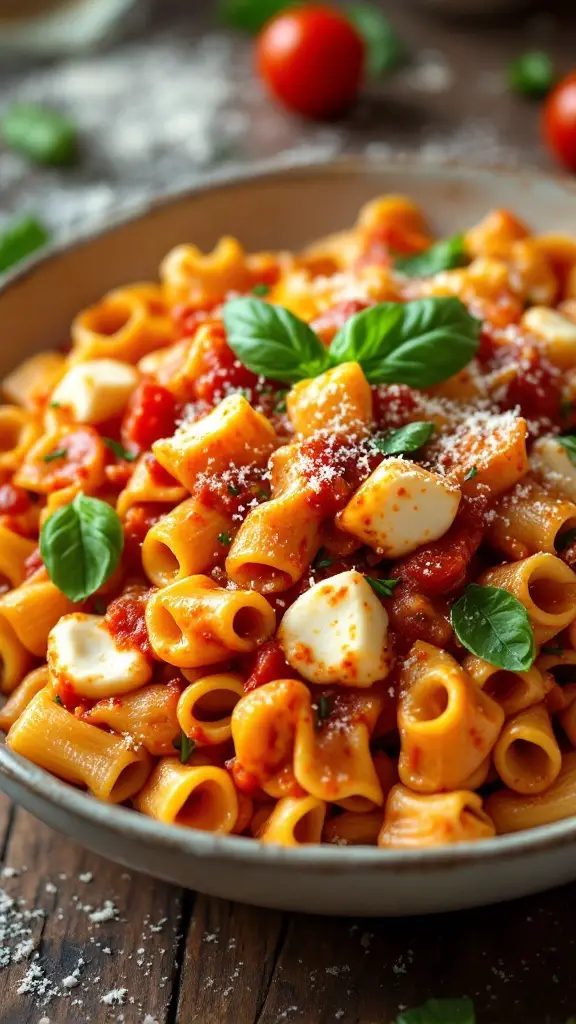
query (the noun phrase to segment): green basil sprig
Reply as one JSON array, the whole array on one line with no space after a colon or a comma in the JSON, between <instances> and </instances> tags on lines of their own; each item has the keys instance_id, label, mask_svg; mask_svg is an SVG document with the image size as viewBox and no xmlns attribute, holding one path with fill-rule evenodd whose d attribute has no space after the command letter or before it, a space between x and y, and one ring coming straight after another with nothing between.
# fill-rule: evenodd
<instances>
[{"instance_id":1,"label":"green basil sprig","mask_svg":"<svg viewBox=\"0 0 576 1024\"><path fill-rule=\"evenodd\" d=\"M373 438L374 443L381 453L391 455L407 453L416 451L429 441L435 431L435 424L425 421L414 421L384 436Z\"/></svg>"},{"instance_id":2,"label":"green basil sprig","mask_svg":"<svg viewBox=\"0 0 576 1024\"><path fill-rule=\"evenodd\" d=\"M77 153L77 134L75 125L58 111L35 104L16 104L7 111L1 122L1 132L6 143L12 148L19 151L35 163L54 165L70 164L75 160Z\"/></svg>"},{"instance_id":3,"label":"green basil sprig","mask_svg":"<svg viewBox=\"0 0 576 1024\"><path fill-rule=\"evenodd\" d=\"M46 521L40 533L40 554L51 579L61 592L74 602L81 602L97 591L112 574L118 565L124 542L122 524L115 510L104 501L78 493L71 503L57 510Z\"/></svg>"},{"instance_id":4,"label":"green basil sprig","mask_svg":"<svg viewBox=\"0 0 576 1024\"><path fill-rule=\"evenodd\" d=\"M508 80L510 88L515 92L531 98L542 98L551 90L557 78L552 61L548 54L542 51L527 51L510 63L508 70Z\"/></svg>"},{"instance_id":5,"label":"green basil sprig","mask_svg":"<svg viewBox=\"0 0 576 1024\"><path fill-rule=\"evenodd\" d=\"M421 1006L398 1014L396 1024L475 1024L476 1016L473 1002L467 997L462 998L444 999L431 998Z\"/></svg>"},{"instance_id":6,"label":"green basil sprig","mask_svg":"<svg viewBox=\"0 0 576 1024\"><path fill-rule=\"evenodd\" d=\"M576 435L570 434L563 435L559 435L555 438L565 450L572 463L576 465Z\"/></svg>"},{"instance_id":7,"label":"green basil sprig","mask_svg":"<svg viewBox=\"0 0 576 1024\"><path fill-rule=\"evenodd\" d=\"M106 437L102 437L103 444L111 450L115 455L118 458L128 462L133 462L138 458L137 454L126 449L124 447L121 443L111 438Z\"/></svg>"},{"instance_id":8,"label":"green basil sprig","mask_svg":"<svg viewBox=\"0 0 576 1024\"><path fill-rule=\"evenodd\" d=\"M468 313L463 303L455 297L440 297L420 299L405 303L385 302L361 311L346 322L327 350L310 326L282 307L249 297L230 300L224 307L224 319L229 344L239 360L251 371L269 378L292 383L322 373L331 367L350 361L358 361L370 383L403 383L416 388L430 387L459 372L470 362L478 348L481 322Z\"/></svg>"},{"instance_id":9,"label":"green basil sprig","mask_svg":"<svg viewBox=\"0 0 576 1024\"><path fill-rule=\"evenodd\" d=\"M533 632L525 606L513 595L499 587L470 584L460 599L451 608L451 623L460 642L472 653L499 668L511 671L526 671L531 667L535 658L535 646Z\"/></svg>"},{"instance_id":10,"label":"green basil sprig","mask_svg":"<svg viewBox=\"0 0 576 1024\"><path fill-rule=\"evenodd\" d=\"M425 251L408 257L397 258L395 262L395 268L410 277L424 277L433 275L442 271L462 266L468 261L464 243L464 236L460 233L449 238L438 242Z\"/></svg>"},{"instance_id":11,"label":"green basil sprig","mask_svg":"<svg viewBox=\"0 0 576 1024\"><path fill-rule=\"evenodd\" d=\"M346 6L344 11L349 20L364 40L366 51L366 70L371 78L379 78L393 70L405 61L407 56L406 48L383 12L371 4L365 3L353 3Z\"/></svg>"},{"instance_id":12,"label":"green basil sprig","mask_svg":"<svg viewBox=\"0 0 576 1024\"><path fill-rule=\"evenodd\" d=\"M365 578L375 593L380 597L389 598L393 597L393 592L396 585L400 582L399 578L384 579L365 576Z\"/></svg>"},{"instance_id":13,"label":"green basil sprig","mask_svg":"<svg viewBox=\"0 0 576 1024\"><path fill-rule=\"evenodd\" d=\"M221 0L220 7L220 20L227 26L251 33L256 33L263 27L266 22L288 6L287 0Z\"/></svg>"}]
</instances>

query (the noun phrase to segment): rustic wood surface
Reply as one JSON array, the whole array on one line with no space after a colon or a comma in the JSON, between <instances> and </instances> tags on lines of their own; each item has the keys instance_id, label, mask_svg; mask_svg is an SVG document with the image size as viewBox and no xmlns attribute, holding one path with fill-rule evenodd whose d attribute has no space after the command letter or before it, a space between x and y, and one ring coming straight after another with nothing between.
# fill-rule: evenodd
<instances>
[{"instance_id":1,"label":"rustic wood surface","mask_svg":"<svg viewBox=\"0 0 576 1024\"><path fill-rule=\"evenodd\" d=\"M494 908L434 917L397 920L331 920L255 909L212 899L131 873L87 852L0 798L0 849L4 871L0 883L7 896L21 902L38 959L15 956L0 972L0 1024L77 1024L114 1021L138 1024L279 1024L286 1022L360 1024L392 1022L399 1008L419 1004L429 996L469 994L476 1002L479 1024L564 1024L576 1010L575 929L576 885ZM363 149L369 142L410 150L442 138L445 156L452 136L459 140L453 154L466 156L465 128L482 122L495 128L484 153L481 141L469 150L471 158L496 160L501 151L518 164L551 166L539 140L536 107L501 90L502 73L508 59L529 46L544 46L555 54L560 70L567 70L575 59L576 19L573 2L521 19L503 17L478 25L446 23L418 13L409 1L386 6L413 53L434 49L445 55L454 80L438 93L409 88L401 77L379 85L344 127L344 148ZM313 130L270 110L263 98L254 98L249 131L235 156L260 156L292 145L306 132L313 139ZM177 2L160 3L160 25L187 11L196 33L210 26L209 4ZM5 916L12 922L20 911L16 903L6 913L0 905L0 947L8 945L14 954L18 939L3 933ZM259 116L275 124L276 132L259 133ZM238 39L238 59L246 62L246 41ZM39 972L30 992L31 965ZM42 987L53 997L43 1006ZM11 193L11 200L18 200L18 183ZM29 917L35 907L44 914Z\"/></svg>"}]
</instances>

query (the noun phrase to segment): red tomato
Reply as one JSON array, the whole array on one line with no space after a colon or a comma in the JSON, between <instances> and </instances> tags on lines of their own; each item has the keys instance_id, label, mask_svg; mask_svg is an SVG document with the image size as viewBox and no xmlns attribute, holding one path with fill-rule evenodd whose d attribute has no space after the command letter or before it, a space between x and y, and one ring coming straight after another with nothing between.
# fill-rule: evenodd
<instances>
[{"instance_id":1,"label":"red tomato","mask_svg":"<svg viewBox=\"0 0 576 1024\"><path fill-rule=\"evenodd\" d=\"M544 105L543 114L543 126L544 136L549 147L561 163L565 165L568 169L576 172L576 69L563 79L547 98Z\"/></svg>"},{"instance_id":2,"label":"red tomato","mask_svg":"<svg viewBox=\"0 0 576 1024\"><path fill-rule=\"evenodd\" d=\"M135 447L141 451L150 448L153 442L163 437L170 437L174 433L177 414L177 403L171 392L151 380L143 380L132 396L122 426L122 439L125 446L131 450Z\"/></svg>"},{"instance_id":3,"label":"red tomato","mask_svg":"<svg viewBox=\"0 0 576 1024\"><path fill-rule=\"evenodd\" d=\"M319 118L335 116L352 106L357 97L362 78L364 62L364 42L346 18L337 11L322 5L304 5L284 11L267 23L259 37L256 54L257 70L270 92L288 108L306 116Z\"/></svg>"}]
</instances>

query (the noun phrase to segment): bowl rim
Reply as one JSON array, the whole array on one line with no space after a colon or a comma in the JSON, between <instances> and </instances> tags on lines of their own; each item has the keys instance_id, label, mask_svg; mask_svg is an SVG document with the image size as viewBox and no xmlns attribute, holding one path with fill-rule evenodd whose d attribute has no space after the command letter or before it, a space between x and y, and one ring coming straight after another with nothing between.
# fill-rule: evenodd
<instances>
[{"instance_id":1,"label":"bowl rim","mask_svg":"<svg viewBox=\"0 0 576 1024\"><path fill-rule=\"evenodd\" d=\"M207 857L236 861L248 866L280 866L298 871L304 868L350 873L361 867L377 870L399 872L419 868L431 869L515 858L522 852L541 853L576 842L576 816L528 830L473 842L412 850L387 850L371 846L344 846L324 844L295 847L262 844L250 837L216 834L163 823L127 807L106 803L64 782L7 748L4 736L0 742L0 771L16 788L29 794L32 802L43 801L94 826L99 826L136 840L152 843L156 848L170 850L203 859ZM452 160L434 162L418 159L417 154L346 156L337 159L296 154L282 155L252 163L234 164L201 175L188 185L164 192L153 198L138 202L80 230L74 230L27 259L5 275L0 286L0 297L15 284L20 284L56 257L173 204L210 192L238 185L277 180L282 177L341 175L392 170L423 177L445 174L448 178L486 180L508 177L557 188L576 201L576 183L558 174L532 169L471 165Z\"/></svg>"}]
</instances>

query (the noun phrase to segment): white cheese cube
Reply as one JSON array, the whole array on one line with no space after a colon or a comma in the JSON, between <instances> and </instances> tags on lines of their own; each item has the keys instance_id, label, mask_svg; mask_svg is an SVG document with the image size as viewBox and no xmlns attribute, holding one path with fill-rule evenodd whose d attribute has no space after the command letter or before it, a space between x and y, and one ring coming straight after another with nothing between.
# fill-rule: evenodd
<instances>
[{"instance_id":1,"label":"white cheese cube","mask_svg":"<svg viewBox=\"0 0 576 1024\"><path fill-rule=\"evenodd\" d=\"M552 364L562 369L570 369L576 364L576 323L554 309L542 306L534 306L525 311L521 319L522 326L533 333L540 341L547 357Z\"/></svg>"},{"instance_id":2,"label":"white cheese cube","mask_svg":"<svg viewBox=\"0 0 576 1024\"><path fill-rule=\"evenodd\" d=\"M400 557L444 535L452 524L457 512L461 496L460 490L438 475L400 458L390 458L383 461L358 490L337 519L339 527L389 558Z\"/></svg>"},{"instance_id":3,"label":"white cheese cube","mask_svg":"<svg viewBox=\"0 0 576 1024\"><path fill-rule=\"evenodd\" d=\"M576 467L564 447L554 436L546 436L538 439L533 446L530 458L533 470L542 482L560 491L572 500L576 502Z\"/></svg>"},{"instance_id":4,"label":"white cheese cube","mask_svg":"<svg viewBox=\"0 0 576 1024\"><path fill-rule=\"evenodd\" d=\"M87 424L99 423L122 413L140 378L137 370L129 364L114 359L98 359L75 364L65 375L52 394L52 401L70 410L73 418L77 422Z\"/></svg>"},{"instance_id":5,"label":"white cheese cube","mask_svg":"<svg viewBox=\"0 0 576 1024\"><path fill-rule=\"evenodd\" d=\"M52 680L69 683L79 696L97 699L125 694L142 686L152 677L151 662L136 648L120 649L107 629L104 617L82 613L73 613L62 617L49 634L47 659Z\"/></svg>"},{"instance_id":6,"label":"white cheese cube","mask_svg":"<svg viewBox=\"0 0 576 1024\"><path fill-rule=\"evenodd\" d=\"M351 570L336 575L314 586L298 598L289 608L283 618L278 635L287 661L300 675L311 683L326 684L340 684L351 687L368 687L377 680L385 678L391 669L392 657L387 644L388 614L369 584L359 572Z\"/></svg>"}]
</instances>

